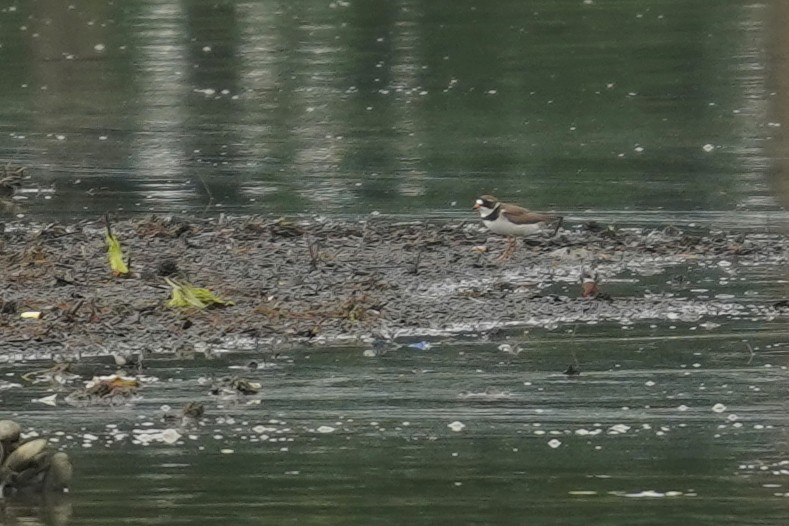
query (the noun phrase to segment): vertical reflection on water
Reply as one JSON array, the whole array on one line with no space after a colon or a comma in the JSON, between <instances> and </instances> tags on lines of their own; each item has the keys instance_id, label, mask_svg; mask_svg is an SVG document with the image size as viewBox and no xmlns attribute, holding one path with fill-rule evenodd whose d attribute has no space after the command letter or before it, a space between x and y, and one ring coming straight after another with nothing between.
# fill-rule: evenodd
<instances>
[{"instance_id":1,"label":"vertical reflection on water","mask_svg":"<svg viewBox=\"0 0 789 526\"><path fill-rule=\"evenodd\" d=\"M241 31L244 48L241 65L243 82L249 88L243 104L255 118L243 127L243 141L248 144L256 161L255 181L248 181L250 194L270 199L278 193L287 193L290 185L295 190L287 199L307 205L316 202L337 204L349 198L344 181L333 176L344 154L345 142L339 127L346 110L332 69L347 60L337 42L345 29L327 22L328 5L309 7L298 3L273 9L272 5L263 2L242 5Z\"/></svg>"},{"instance_id":2,"label":"vertical reflection on water","mask_svg":"<svg viewBox=\"0 0 789 526\"><path fill-rule=\"evenodd\" d=\"M250 176L241 179L240 184L245 199L256 201L265 195L276 191L282 174L275 159L275 145L272 139L277 133L274 118L262 118L278 107L276 102L279 98L277 92L280 75L279 58L283 51L275 30L283 8L275 9L264 1L238 4L240 51L238 59L239 81L244 87L244 95L240 100L243 116L237 126L240 155L249 160ZM251 174L259 176L259 182L252 179Z\"/></svg>"},{"instance_id":3,"label":"vertical reflection on water","mask_svg":"<svg viewBox=\"0 0 789 526\"><path fill-rule=\"evenodd\" d=\"M294 125L290 127L290 139L297 145L291 159L292 170L304 174L304 181L295 185L295 192L311 205L328 206L341 206L352 202L352 194L348 190L349 180L337 176L337 169L345 155L346 143L339 129L345 113L344 104L337 85L336 65L347 60L342 54L343 50L336 43L344 29L329 18L330 7L326 4L319 8L300 5L293 15L298 22L293 29L299 41L293 53L298 65L299 85L291 93L293 107L297 112Z\"/></svg>"},{"instance_id":4,"label":"vertical reflection on water","mask_svg":"<svg viewBox=\"0 0 789 526\"><path fill-rule=\"evenodd\" d=\"M268 199L292 185L303 206L338 207L354 203L361 196L372 201L392 199L392 194L412 196L425 194L426 172L419 156L424 138L419 136L419 121L421 61L418 7L405 3L380 2L373 11L369 6L337 5L333 7L304 9L296 5L273 10L266 4L243 4L241 33L245 46L242 55L242 75L249 92L243 103L257 118L243 126L243 142L249 144L260 171L247 185L250 195L263 195ZM303 181L293 182L294 174L304 175Z\"/></svg>"},{"instance_id":5,"label":"vertical reflection on water","mask_svg":"<svg viewBox=\"0 0 789 526\"><path fill-rule=\"evenodd\" d=\"M419 112L415 111L417 105L403 100L397 95L397 102L394 106L395 116L393 126L397 131L390 151L395 165L393 172L399 194L408 197L423 196L428 190L428 175L422 155L425 138L424 133L426 127ZM383 94L391 99L391 90L411 92L420 89L419 73L423 70L416 57L424 57L425 51L420 28L424 22L423 6L414 2L404 2L402 6L396 13L392 34L391 87L386 88Z\"/></svg>"},{"instance_id":6,"label":"vertical reflection on water","mask_svg":"<svg viewBox=\"0 0 789 526\"><path fill-rule=\"evenodd\" d=\"M789 124L789 62L786 51L789 47L789 3L779 0L771 1L765 11L767 32L765 38L767 46L768 72L768 81L771 89L776 90L770 101L770 113L773 123L771 135L773 139L768 150L770 154L772 164L767 176L772 191L783 207L789 207L789 161L789 136L783 131Z\"/></svg>"},{"instance_id":7,"label":"vertical reflection on water","mask_svg":"<svg viewBox=\"0 0 789 526\"><path fill-rule=\"evenodd\" d=\"M238 129L243 113L239 100L245 87L240 71L241 55L244 49L239 30L239 8L233 3L190 2L184 5L189 23L187 28L188 44L188 84L191 88L188 101L192 109L183 132L184 150L194 157L190 171L198 195L203 202L218 207L226 206L228 202L235 203L243 202L242 190L239 184L239 175L244 169Z\"/></svg>"},{"instance_id":8,"label":"vertical reflection on water","mask_svg":"<svg viewBox=\"0 0 789 526\"><path fill-rule=\"evenodd\" d=\"M136 80L139 92L137 98L137 133L133 134L134 146L132 150L133 170L150 181L155 190L146 196L152 203L168 203L172 206L179 201L186 200L194 190L183 185L187 160L183 142L183 131L189 107L182 102L190 95L186 77L190 66L187 59L185 32L186 14L179 3L146 3L137 32L133 33L137 67Z\"/></svg>"},{"instance_id":9,"label":"vertical reflection on water","mask_svg":"<svg viewBox=\"0 0 789 526\"><path fill-rule=\"evenodd\" d=\"M66 5L44 0L5 14L9 27L24 26L25 30L0 34L8 74L1 115L13 130L0 146L13 161L30 164L31 186L59 181L51 201L59 211L102 210L139 203L139 210L183 208L199 213L209 202L246 212L340 212L453 213L449 203L494 190L531 206L584 210L724 209L771 206L764 181L766 140L778 134L780 119L764 119L768 96L764 80L764 4L723 4L717 8L673 0L652 5L505 1L477 5L407 0L326 3L294 2L82 4ZM28 214L46 211L31 195ZM92 180L89 187L70 184L69 177Z\"/></svg>"},{"instance_id":10,"label":"vertical reflection on water","mask_svg":"<svg viewBox=\"0 0 789 526\"><path fill-rule=\"evenodd\" d=\"M117 63L106 57L115 39L111 29L113 10L106 2L77 6L55 0L44 0L21 5L18 11L24 13L18 35L11 32L13 18L8 19L3 34L4 61L11 63L22 60L22 67L9 69L9 84L5 88L5 105L14 109L14 118L5 117L4 125L20 132L16 137L14 150L6 159L31 166L32 179L25 186L43 188L56 182L69 206L85 200L83 195L75 195L72 185L80 178L110 173L122 167L128 154L128 147L112 148L103 141L109 132L124 128L125 117L118 112L130 95L128 88L115 74ZM96 168L102 165L111 167L101 171Z\"/></svg>"},{"instance_id":11,"label":"vertical reflection on water","mask_svg":"<svg viewBox=\"0 0 789 526\"><path fill-rule=\"evenodd\" d=\"M740 169L740 177L736 178L737 195L742 196L736 206L749 209L769 207L775 207L776 203L773 194L768 188L765 173L770 161L768 153L764 147L765 140L772 133L769 114L770 96L767 86L766 67L765 26L768 10L764 4L752 4L743 9L743 20L739 22L742 30L753 37L739 40L734 62L730 67L741 88L739 107L734 109L733 129L734 133L731 149L737 153L736 159Z\"/></svg>"}]
</instances>

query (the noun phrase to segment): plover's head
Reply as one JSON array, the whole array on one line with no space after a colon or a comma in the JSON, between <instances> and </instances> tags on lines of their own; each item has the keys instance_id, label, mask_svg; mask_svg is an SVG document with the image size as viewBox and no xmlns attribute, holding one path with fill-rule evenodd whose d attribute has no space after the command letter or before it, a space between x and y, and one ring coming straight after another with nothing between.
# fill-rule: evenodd
<instances>
[{"instance_id":1,"label":"plover's head","mask_svg":"<svg viewBox=\"0 0 789 526\"><path fill-rule=\"evenodd\" d=\"M477 199L473 208L480 211L481 215L485 216L495 209L499 201L495 197L488 195L483 195Z\"/></svg>"}]
</instances>

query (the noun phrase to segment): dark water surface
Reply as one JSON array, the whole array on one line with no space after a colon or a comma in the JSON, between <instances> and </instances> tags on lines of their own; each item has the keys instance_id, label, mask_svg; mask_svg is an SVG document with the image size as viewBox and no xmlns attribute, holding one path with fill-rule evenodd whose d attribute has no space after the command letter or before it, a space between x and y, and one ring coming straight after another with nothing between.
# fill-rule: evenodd
<instances>
[{"instance_id":1,"label":"dark water surface","mask_svg":"<svg viewBox=\"0 0 789 526\"><path fill-rule=\"evenodd\" d=\"M270 366L245 375L264 384L263 393L238 400L213 401L201 379L247 362L251 355L232 353L210 361L200 358L187 362L170 357L152 358L146 374L159 378L143 390L144 398L132 407L76 409L30 407L27 397L48 394L46 387L6 390L5 403L29 408L21 414L41 433L56 434L79 468L69 499L75 524L105 524L116 518L125 523L214 524L230 518L242 524L279 523L383 524L424 523L535 523L576 524L579 518L604 524L652 524L674 522L701 524L777 524L784 517L789 493L786 424L787 335L778 326L747 334L755 355L745 349L740 328L733 326L697 335L687 327L665 332L638 326L624 334L620 327L582 327L571 340L563 330L519 338L523 352L514 356L498 349L498 341L444 342L424 351L406 347L375 358L363 356L362 347L288 351ZM172 427L160 420L162 403L177 407L189 400L205 401L209 412L200 426L184 430L176 445L132 443L132 436ZM560 372L577 358L582 373L575 378ZM87 359L82 367L109 370L108 360ZM31 370L35 365L16 365L16 375Z\"/></svg>"},{"instance_id":2,"label":"dark water surface","mask_svg":"<svg viewBox=\"0 0 789 526\"><path fill-rule=\"evenodd\" d=\"M783 170L789 147L784 143L786 7L781 2L593 1L190 1L35 0L0 3L0 160L28 168L23 190L2 205L3 218L90 218L106 212L311 214L393 214L469 218L473 198L488 191L539 209L563 210L570 218L659 225L692 220L755 231L787 227L789 190ZM66 524L405 524L782 524L789 513L789 440L787 436L787 333L785 315L770 323L711 319L712 325L591 325L491 338L437 341L426 351L406 347L377 357L364 357L364 347L286 349L273 366L242 374L264 384L260 396L218 402L207 394L211 376L231 373L257 355L230 353L213 360L152 356L146 374L155 378L132 407L78 409L30 402L52 393L47 385L11 387L24 372L49 365L39 362L0 363L0 408L32 430L55 437L77 466L72 492L56 507L10 503L6 512L30 523ZM173 426L160 421L163 406L180 407L192 399L207 403L204 424L184 431L174 445L138 437ZM787 293L786 271L773 269L725 291L740 300L761 293L776 299ZM86 371L110 373L109 359L85 359ZM643 294L644 284L623 280L616 294ZM499 349L502 343L522 345L516 356ZM577 359L580 377L561 374ZM662 275L649 286L656 292L667 285Z\"/></svg>"},{"instance_id":3,"label":"dark water surface","mask_svg":"<svg viewBox=\"0 0 789 526\"><path fill-rule=\"evenodd\" d=\"M328 213L465 214L471 200L482 192L495 192L533 207L597 213L628 211L686 211L776 211L778 187L770 177L780 140L780 99L770 84L768 22L781 8L768 3L655 1L633 2L473 1L243 2L126 2L38 0L20 4L9 2L1 13L0 53L4 64L0 110L0 159L29 167L29 180L17 213L70 216L114 210L169 212Z\"/></svg>"}]
</instances>

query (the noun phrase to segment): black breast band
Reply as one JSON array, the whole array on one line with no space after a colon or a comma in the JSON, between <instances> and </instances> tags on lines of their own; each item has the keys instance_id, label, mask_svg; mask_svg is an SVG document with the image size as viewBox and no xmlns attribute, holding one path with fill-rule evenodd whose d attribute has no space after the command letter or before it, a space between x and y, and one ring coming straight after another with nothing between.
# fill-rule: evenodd
<instances>
[{"instance_id":1,"label":"black breast band","mask_svg":"<svg viewBox=\"0 0 789 526\"><path fill-rule=\"evenodd\" d=\"M482 220L487 221L494 221L498 218L500 214L501 204L497 203L493 210L492 209L491 213L486 216L482 217Z\"/></svg>"}]
</instances>

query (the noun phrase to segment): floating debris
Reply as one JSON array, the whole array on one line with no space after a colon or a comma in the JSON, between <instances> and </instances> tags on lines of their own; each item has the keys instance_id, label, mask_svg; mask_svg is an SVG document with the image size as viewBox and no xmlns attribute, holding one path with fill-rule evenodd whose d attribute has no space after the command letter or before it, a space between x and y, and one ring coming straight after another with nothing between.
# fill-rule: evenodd
<instances>
[{"instance_id":1,"label":"floating debris","mask_svg":"<svg viewBox=\"0 0 789 526\"><path fill-rule=\"evenodd\" d=\"M506 343L498 345L497 349L502 352L516 356L522 352L522 348L519 344L514 345Z\"/></svg>"},{"instance_id":2,"label":"floating debris","mask_svg":"<svg viewBox=\"0 0 789 526\"><path fill-rule=\"evenodd\" d=\"M501 390L495 387L489 386L484 391L480 392L463 391L459 393L459 397L465 399L494 400L498 400L512 397L511 396L511 392L505 390Z\"/></svg>"},{"instance_id":3,"label":"floating debris","mask_svg":"<svg viewBox=\"0 0 789 526\"><path fill-rule=\"evenodd\" d=\"M204 417L205 409L204 404L192 401L186 404L181 410L176 413L171 413L168 408L163 417L163 421L178 421L181 427L187 427L196 424L200 418Z\"/></svg>"},{"instance_id":4,"label":"floating debris","mask_svg":"<svg viewBox=\"0 0 789 526\"><path fill-rule=\"evenodd\" d=\"M121 376L113 374L108 376L94 377L91 381L87 382L85 388L76 390L68 395L65 400L69 404L78 406L93 405L108 405L123 404L136 398L137 390L141 385L140 381L134 378Z\"/></svg>"},{"instance_id":5,"label":"floating debris","mask_svg":"<svg viewBox=\"0 0 789 526\"><path fill-rule=\"evenodd\" d=\"M262 386L260 383L250 381L244 378L232 377L223 377L213 383L210 390L210 394L217 396L228 395L251 395L259 393Z\"/></svg>"},{"instance_id":6,"label":"floating debris","mask_svg":"<svg viewBox=\"0 0 789 526\"><path fill-rule=\"evenodd\" d=\"M145 429L134 429L132 432L132 442L138 444L145 446L155 443L174 444L178 442L182 436L177 430L169 428L164 430L158 429L147 428Z\"/></svg>"},{"instance_id":7,"label":"floating debris","mask_svg":"<svg viewBox=\"0 0 789 526\"><path fill-rule=\"evenodd\" d=\"M252 360L243 365L232 365L228 366L228 369L248 371L255 371L259 369L272 368L277 368L276 364L272 363L269 363L264 360L260 362Z\"/></svg>"},{"instance_id":8,"label":"floating debris","mask_svg":"<svg viewBox=\"0 0 789 526\"><path fill-rule=\"evenodd\" d=\"M624 434L628 432L631 428L631 427L625 424L616 424L607 429L607 434L612 435L620 434Z\"/></svg>"},{"instance_id":9,"label":"floating debris","mask_svg":"<svg viewBox=\"0 0 789 526\"><path fill-rule=\"evenodd\" d=\"M188 402L184 407L181 412L184 418L197 419L201 418L204 415L205 409L203 404L196 402Z\"/></svg>"},{"instance_id":10,"label":"floating debris","mask_svg":"<svg viewBox=\"0 0 789 526\"><path fill-rule=\"evenodd\" d=\"M72 366L71 362L63 362L54 364L51 368L31 371L26 373L21 376L24 380L34 384L41 383L50 383L56 385L65 385L81 377L70 370Z\"/></svg>"},{"instance_id":11,"label":"floating debris","mask_svg":"<svg viewBox=\"0 0 789 526\"><path fill-rule=\"evenodd\" d=\"M629 493L609 492L609 494L627 497L628 498L655 498L676 497L683 496L683 492L678 491L674 491L660 492L653 490L647 490L639 492ZM693 496L692 494L688 494L689 496Z\"/></svg>"},{"instance_id":12,"label":"floating debris","mask_svg":"<svg viewBox=\"0 0 789 526\"><path fill-rule=\"evenodd\" d=\"M113 360L118 367L122 367L134 369L140 372L143 368L144 354L143 350L126 353L116 351L112 353Z\"/></svg>"},{"instance_id":13,"label":"floating debris","mask_svg":"<svg viewBox=\"0 0 789 526\"><path fill-rule=\"evenodd\" d=\"M171 429L165 429L161 434L162 442L169 444L173 444L177 442L181 438L181 434L176 431L177 430Z\"/></svg>"},{"instance_id":14,"label":"floating debris","mask_svg":"<svg viewBox=\"0 0 789 526\"><path fill-rule=\"evenodd\" d=\"M33 402L51 406L55 406L57 405L56 401L57 397L57 394L54 394L40 398L31 400L33 401Z\"/></svg>"},{"instance_id":15,"label":"floating debris","mask_svg":"<svg viewBox=\"0 0 789 526\"><path fill-rule=\"evenodd\" d=\"M4 165L0 168L0 196L9 197L14 195L18 189L22 187L22 182L25 174L26 168L22 166L13 165L9 163Z\"/></svg>"},{"instance_id":16,"label":"floating debris","mask_svg":"<svg viewBox=\"0 0 789 526\"><path fill-rule=\"evenodd\" d=\"M451 430L455 432L459 432L465 429L466 425L459 421L454 421L447 425Z\"/></svg>"}]
</instances>

